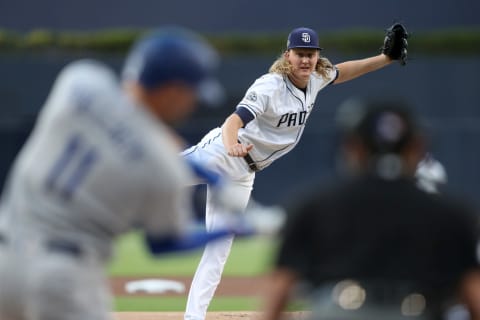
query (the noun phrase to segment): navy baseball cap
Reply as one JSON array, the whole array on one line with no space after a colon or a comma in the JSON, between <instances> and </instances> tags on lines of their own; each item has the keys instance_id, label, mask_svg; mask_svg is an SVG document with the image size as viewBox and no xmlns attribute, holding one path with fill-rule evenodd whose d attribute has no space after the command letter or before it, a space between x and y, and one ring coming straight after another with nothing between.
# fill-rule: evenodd
<instances>
[{"instance_id":1,"label":"navy baseball cap","mask_svg":"<svg viewBox=\"0 0 480 320\"><path fill-rule=\"evenodd\" d=\"M186 29L179 27L164 27L153 32L137 41L131 49L125 63L122 76L124 80L137 82L148 91L168 82L179 81L198 89L199 98L211 104L217 104L213 96L221 91L221 86L214 77L214 72L219 63L219 58L217 53L210 44L196 34Z\"/></svg>"},{"instance_id":2,"label":"navy baseball cap","mask_svg":"<svg viewBox=\"0 0 480 320\"><path fill-rule=\"evenodd\" d=\"M300 27L295 29L291 31L288 37L287 44L287 49L298 48L309 48L321 50L323 49L319 45L318 35L315 31L309 28L304 27Z\"/></svg>"}]
</instances>

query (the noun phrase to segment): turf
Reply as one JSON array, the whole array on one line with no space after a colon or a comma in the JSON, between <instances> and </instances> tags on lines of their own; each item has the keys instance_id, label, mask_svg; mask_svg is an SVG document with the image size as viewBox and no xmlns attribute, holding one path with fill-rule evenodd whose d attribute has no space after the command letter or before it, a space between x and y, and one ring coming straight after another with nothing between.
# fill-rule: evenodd
<instances>
[{"instance_id":1,"label":"turf","mask_svg":"<svg viewBox=\"0 0 480 320\"><path fill-rule=\"evenodd\" d=\"M149 276L153 275L174 276L190 276L194 273L201 256L203 250L201 249L186 253L170 254L154 257L149 254L143 244L141 235L137 233L131 233L124 236L117 241L115 245L115 255L113 260L110 264L108 270L110 276ZM262 237L253 237L248 239L239 239L234 241L231 253L224 270L224 275L229 276L251 276L261 274L267 271L270 265L276 242L271 239Z\"/></svg>"},{"instance_id":2,"label":"turf","mask_svg":"<svg viewBox=\"0 0 480 320\"><path fill-rule=\"evenodd\" d=\"M114 302L115 302L114 310L117 311L185 311L186 297L116 297ZM259 306L258 298L252 297L215 297L209 307L209 311L230 311L253 310L257 310Z\"/></svg>"},{"instance_id":3,"label":"turf","mask_svg":"<svg viewBox=\"0 0 480 320\"><path fill-rule=\"evenodd\" d=\"M141 235L137 233L130 233L119 239L115 245L115 256L108 269L110 276L144 277L149 276L193 276L203 250L201 249L186 253L178 254L171 254L154 257L149 254L143 244ZM275 243L272 239L259 237L235 240L223 274L225 276L252 276L262 274L268 271L275 248ZM115 297L114 304L114 311L183 311L185 307L186 297ZM256 310L258 303L257 299L253 297L215 297L210 306L210 311L223 311Z\"/></svg>"}]
</instances>

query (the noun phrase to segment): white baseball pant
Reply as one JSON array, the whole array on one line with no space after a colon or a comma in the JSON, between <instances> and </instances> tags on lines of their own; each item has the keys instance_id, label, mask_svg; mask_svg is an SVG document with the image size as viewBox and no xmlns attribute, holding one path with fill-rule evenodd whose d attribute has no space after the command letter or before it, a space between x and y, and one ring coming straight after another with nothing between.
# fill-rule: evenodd
<instances>
[{"instance_id":1,"label":"white baseball pant","mask_svg":"<svg viewBox=\"0 0 480 320\"><path fill-rule=\"evenodd\" d=\"M243 203L243 210L247 205L252 191L255 173L251 172L243 158L228 156L222 141L221 128L212 129L197 145L184 151L183 155L221 174L229 180L239 203ZM233 242L233 236L220 239L207 244L191 284L184 316L186 320L204 320L211 300L220 281L223 270ZM212 188L207 187L206 219L206 227L208 231L214 230L223 226L224 219L222 217L224 207L213 201Z\"/></svg>"}]
</instances>

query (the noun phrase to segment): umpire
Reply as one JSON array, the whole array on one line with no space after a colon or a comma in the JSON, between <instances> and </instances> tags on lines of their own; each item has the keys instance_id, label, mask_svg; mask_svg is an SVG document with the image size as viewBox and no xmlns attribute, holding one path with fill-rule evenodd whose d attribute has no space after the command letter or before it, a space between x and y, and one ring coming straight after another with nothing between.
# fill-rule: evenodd
<instances>
[{"instance_id":1,"label":"umpire","mask_svg":"<svg viewBox=\"0 0 480 320\"><path fill-rule=\"evenodd\" d=\"M425 142L418 126L406 107L395 101L365 101L340 110L339 122L342 132L342 166L348 174L348 178L329 188L316 187L289 210L289 221L283 235L266 301L265 320L278 319L298 283L308 284L312 293L313 318L319 319L442 319L448 308L457 303L465 304L471 315L471 319L480 319L480 276L476 254L477 242L477 217L473 210L444 196L433 196L416 187L414 175L417 164L424 154Z\"/></svg>"}]
</instances>

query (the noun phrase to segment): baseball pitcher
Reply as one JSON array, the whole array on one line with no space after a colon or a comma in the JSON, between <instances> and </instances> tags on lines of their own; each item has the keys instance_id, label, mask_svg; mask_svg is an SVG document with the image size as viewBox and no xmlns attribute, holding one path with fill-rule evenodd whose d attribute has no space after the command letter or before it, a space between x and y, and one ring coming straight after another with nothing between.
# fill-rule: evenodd
<instances>
[{"instance_id":1,"label":"baseball pitcher","mask_svg":"<svg viewBox=\"0 0 480 320\"><path fill-rule=\"evenodd\" d=\"M245 208L249 200L256 173L266 168L276 160L288 153L298 144L308 119L314 107L317 94L330 85L349 81L366 73L380 69L388 65L394 60L400 61L403 66L407 60L407 31L401 24L396 24L387 30L381 54L365 59L349 61L334 65L327 59L320 55L321 49L316 32L309 28L296 28L289 34L285 50L270 68L270 72L260 77L248 88L244 97L236 107L235 111L226 119L221 128L213 129L196 145L183 152L184 156L226 175L236 187L237 201ZM231 236L207 245L192 282L185 313L185 320L205 320L208 306L220 281L224 265L228 257L234 236ZM222 211L212 199L212 189L207 188L206 224L208 230L216 230L218 218Z\"/></svg>"}]
</instances>

